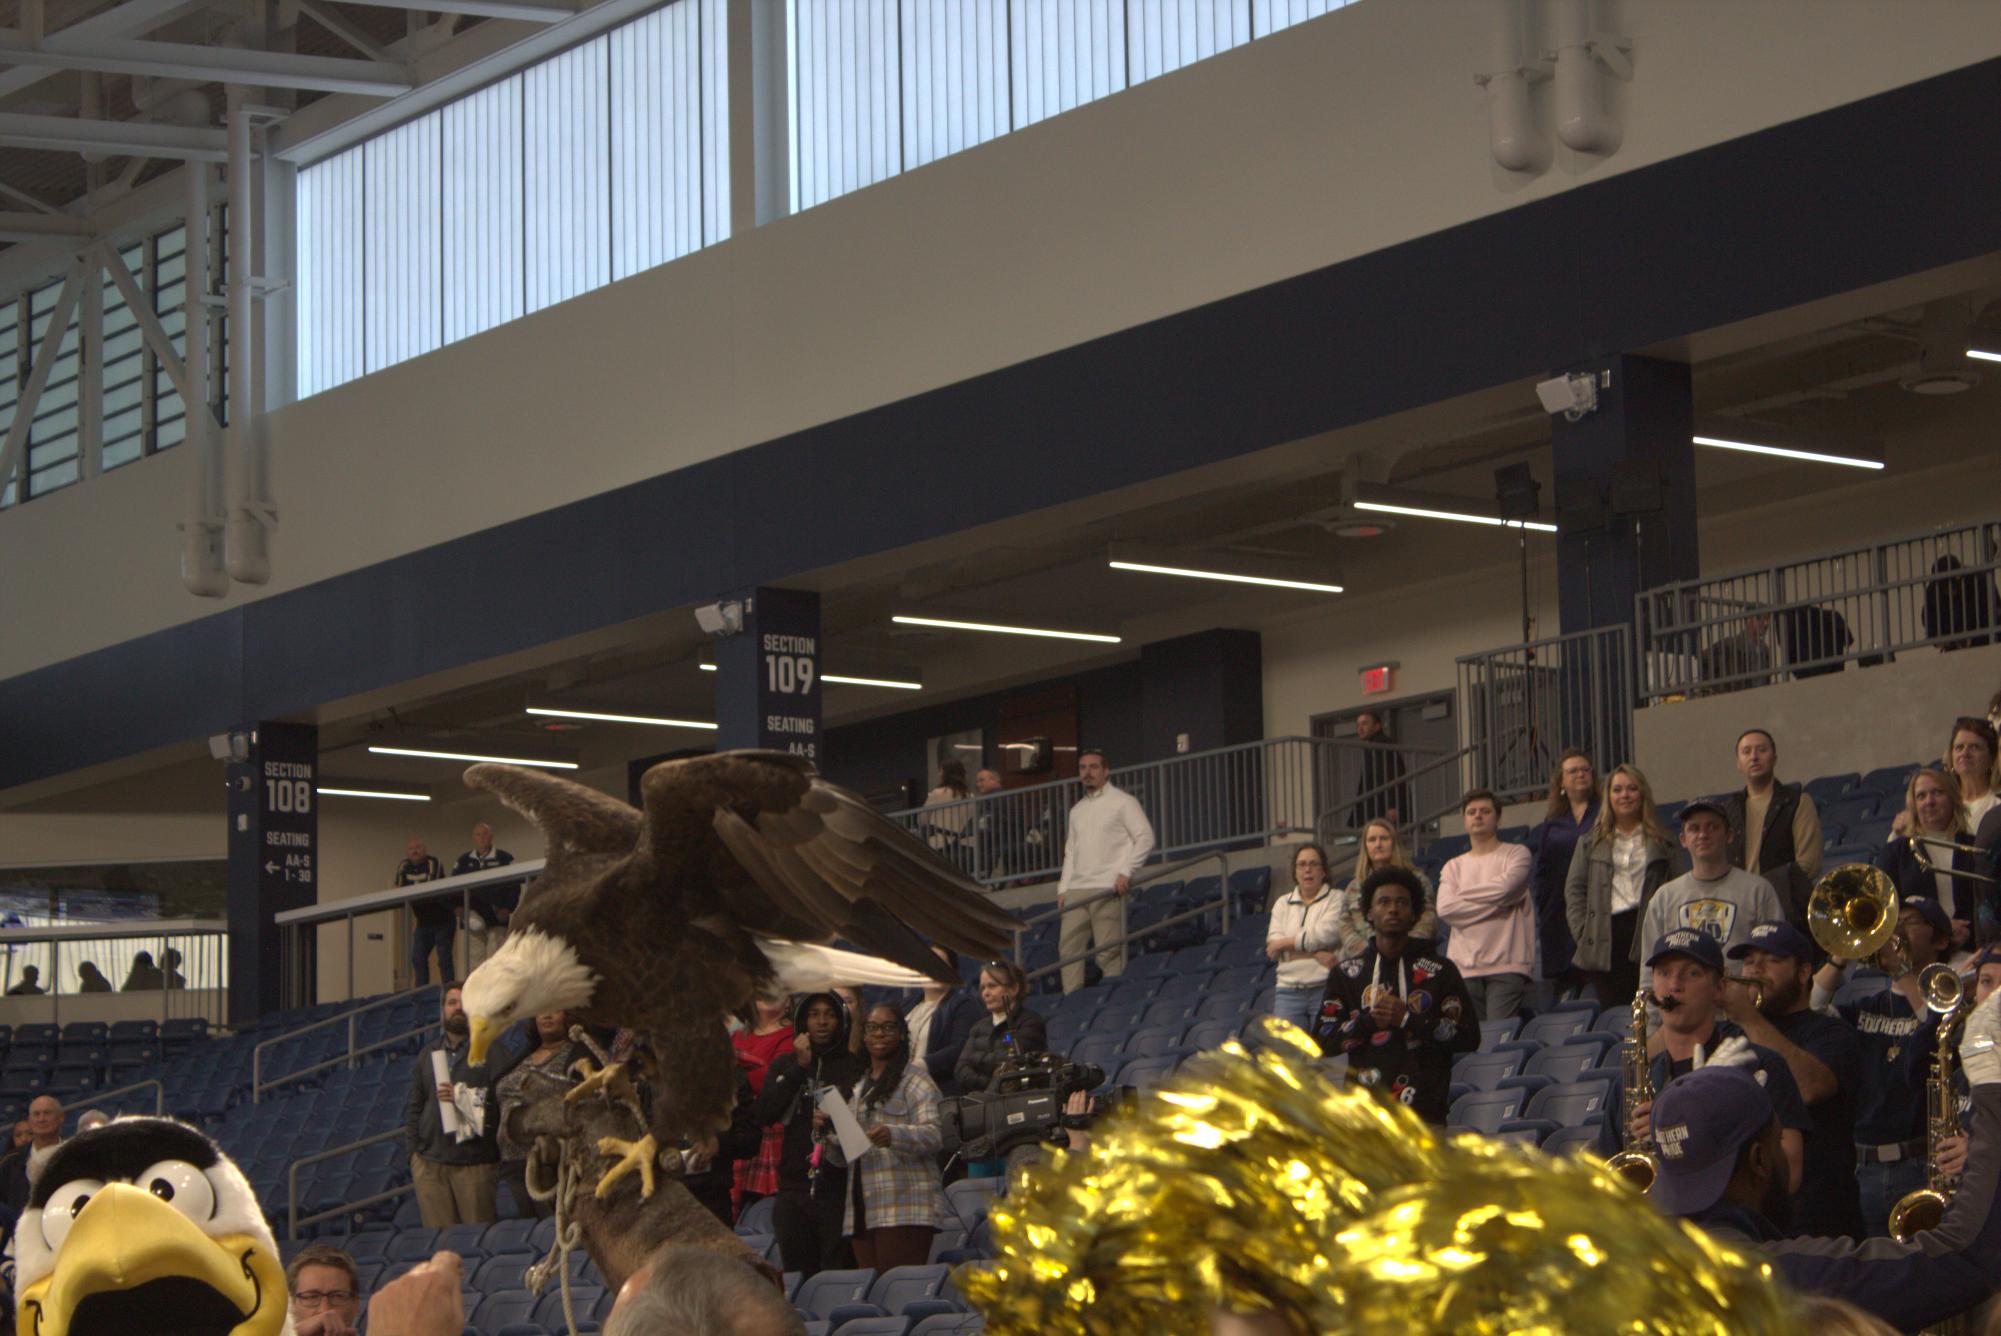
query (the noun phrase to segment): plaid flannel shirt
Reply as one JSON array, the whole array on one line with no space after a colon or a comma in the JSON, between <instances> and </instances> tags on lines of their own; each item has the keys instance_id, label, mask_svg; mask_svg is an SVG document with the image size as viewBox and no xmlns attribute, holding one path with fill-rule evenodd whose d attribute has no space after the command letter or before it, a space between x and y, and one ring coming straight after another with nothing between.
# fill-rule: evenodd
<instances>
[{"instance_id":1,"label":"plaid flannel shirt","mask_svg":"<svg viewBox=\"0 0 2001 1336\"><path fill-rule=\"evenodd\" d=\"M894 1092L866 1112L857 1107L856 1113L864 1128L880 1124L890 1129L891 1145L872 1149L857 1161L844 1211L843 1234L854 1233L854 1191L858 1188L866 1205L865 1222L869 1229L904 1226L935 1226L942 1185L937 1159L943 1143L938 1121L940 1096L935 1084L920 1067L908 1067ZM837 1140L827 1145L826 1153L833 1164L847 1163Z\"/></svg>"}]
</instances>

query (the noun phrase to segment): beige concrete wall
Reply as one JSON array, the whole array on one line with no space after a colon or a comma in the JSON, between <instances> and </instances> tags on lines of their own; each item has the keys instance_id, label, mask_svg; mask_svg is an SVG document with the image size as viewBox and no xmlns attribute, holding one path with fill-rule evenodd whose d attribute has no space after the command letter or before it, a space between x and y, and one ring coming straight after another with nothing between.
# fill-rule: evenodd
<instances>
[{"instance_id":1,"label":"beige concrete wall","mask_svg":"<svg viewBox=\"0 0 2001 1336\"><path fill-rule=\"evenodd\" d=\"M280 519L273 584L232 599L275 593L1552 194L1986 58L2001 50L2001 8L1981 0L1928 0L1920 23L1906 6L1871 0L1630 0L1602 6L1602 21L1635 37L1635 81L1607 88L1625 129L1619 152L1601 161L1564 153L1539 176L1508 178L1488 158L1484 104L1471 76L1487 63L1489 8L1482 0L1369 0L271 415L268 426ZM0 570L51 573L9 583L5 622L30 632L0 638L0 678L213 612L180 589L175 570L183 456L177 450L0 515Z\"/></svg>"}]
</instances>

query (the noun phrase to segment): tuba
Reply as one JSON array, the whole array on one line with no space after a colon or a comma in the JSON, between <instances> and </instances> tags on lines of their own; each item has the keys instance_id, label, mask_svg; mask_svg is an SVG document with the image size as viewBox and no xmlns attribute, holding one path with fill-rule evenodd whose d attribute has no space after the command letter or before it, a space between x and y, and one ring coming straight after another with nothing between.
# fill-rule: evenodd
<instances>
[{"instance_id":1,"label":"tuba","mask_svg":"<svg viewBox=\"0 0 2001 1336\"><path fill-rule=\"evenodd\" d=\"M1657 1147L1651 1135L1635 1138L1630 1130L1630 1111L1639 1104L1651 1102L1654 1098L1647 1044L1647 1009L1649 994L1644 984L1635 995L1632 1005L1633 1034L1631 1040L1622 1046L1622 1067L1624 1098L1621 1111L1625 1116L1621 1125L1623 1149L1606 1161L1606 1167L1643 1193L1651 1188L1658 1169Z\"/></svg>"},{"instance_id":2,"label":"tuba","mask_svg":"<svg viewBox=\"0 0 2001 1336\"><path fill-rule=\"evenodd\" d=\"M1958 1133L1959 1125L1953 1089L1953 1043L1966 999L1964 982L1949 965L1932 964L1922 970L1918 981L1928 1009L1940 1016L1926 1088L1927 1185L1904 1195L1893 1205L1888 1220L1889 1234L1900 1242L1909 1242L1918 1234L1939 1227L1955 1184L1939 1170L1939 1144Z\"/></svg>"},{"instance_id":3,"label":"tuba","mask_svg":"<svg viewBox=\"0 0 2001 1336\"><path fill-rule=\"evenodd\" d=\"M1813 886L1806 913L1808 930L1816 943L1830 955L1843 960L1868 960L1888 942L1897 929L1898 895L1894 882L1884 871L1867 864L1847 864L1830 871Z\"/></svg>"}]
</instances>

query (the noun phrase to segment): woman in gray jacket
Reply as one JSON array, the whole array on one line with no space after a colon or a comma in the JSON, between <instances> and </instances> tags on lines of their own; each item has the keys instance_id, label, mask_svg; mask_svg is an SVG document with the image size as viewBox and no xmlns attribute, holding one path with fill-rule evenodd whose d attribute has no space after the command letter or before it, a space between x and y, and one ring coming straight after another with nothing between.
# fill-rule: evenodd
<instances>
[{"instance_id":1,"label":"woman in gray jacket","mask_svg":"<svg viewBox=\"0 0 2001 1336\"><path fill-rule=\"evenodd\" d=\"M1565 883L1566 916L1576 943L1574 965L1586 974L1602 1006L1628 1005L1638 988L1639 964L1645 944L1635 939L1653 893L1673 875L1677 847L1659 821L1649 783L1638 768L1624 763L1612 770L1605 787L1605 798L1592 829L1577 842Z\"/></svg>"}]
</instances>

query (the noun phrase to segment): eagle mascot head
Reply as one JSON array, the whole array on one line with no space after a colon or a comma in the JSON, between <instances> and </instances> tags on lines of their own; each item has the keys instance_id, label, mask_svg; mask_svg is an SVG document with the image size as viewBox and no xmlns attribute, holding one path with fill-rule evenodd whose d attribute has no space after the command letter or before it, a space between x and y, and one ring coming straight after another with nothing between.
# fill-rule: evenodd
<instances>
[{"instance_id":1,"label":"eagle mascot head","mask_svg":"<svg viewBox=\"0 0 2001 1336\"><path fill-rule=\"evenodd\" d=\"M119 1336L140 1331L177 1336L290 1336L289 1301L279 1252L247 1180L213 1140L185 1124L162 1118L128 1116L62 1142L43 1168L15 1231L19 1336Z\"/></svg>"}]
</instances>

